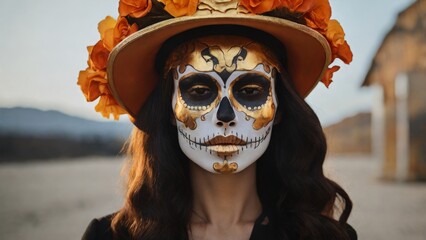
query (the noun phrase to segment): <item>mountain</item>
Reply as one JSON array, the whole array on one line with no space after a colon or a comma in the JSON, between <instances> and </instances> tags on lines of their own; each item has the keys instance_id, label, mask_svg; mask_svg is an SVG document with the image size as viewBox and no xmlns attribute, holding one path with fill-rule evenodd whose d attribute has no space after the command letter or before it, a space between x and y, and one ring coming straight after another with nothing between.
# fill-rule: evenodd
<instances>
[{"instance_id":1,"label":"mountain","mask_svg":"<svg viewBox=\"0 0 426 240\"><path fill-rule=\"evenodd\" d=\"M72 116L53 110L46 111L30 108L14 107L16 108L0 108L0 134L5 135L21 135L38 137L47 136L59 136L75 138L95 137L108 138L115 138L124 139L128 137L132 127L132 123L108 122L103 122L90 120Z\"/></svg>"},{"instance_id":2,"label":"mountain","mask_svg":"<svg viewBox=\"0 0 426 240\"><path fill-rule=\"evenodd\" d=\"M324 129L327 138L328 148L328 152L331 154L346 154L350 153L363 154L371 154L371 113L360 113L356 115L346 118L339 122L335 124L329 126Z\"/></svg>"},{"instance_id":3,"label":"mountain","mask_svg":"<svg viewBox=\"0 0 426 240\"><path fill-rule=\"evenodd\" d=\"M125 140L130 133L132 127L132 123L108 122L102 122L89 120L72 116L56 111L43 111L37 109L16 107L18 108L0 108L0 162L18 162L50 159L54 160L63 159L76 158L84 156L115 156L120 154Z\"/></svg>"}]
</instances>

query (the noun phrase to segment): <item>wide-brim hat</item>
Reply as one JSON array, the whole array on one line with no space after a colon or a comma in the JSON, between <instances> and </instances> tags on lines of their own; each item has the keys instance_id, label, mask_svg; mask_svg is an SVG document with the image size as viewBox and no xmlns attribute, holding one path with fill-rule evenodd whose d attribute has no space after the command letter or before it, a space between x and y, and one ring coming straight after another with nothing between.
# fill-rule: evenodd
<instances>
[{"instance_id":1,"label":"wide-brim hat","mask_svg":"<svg viewBox=\"0 0 426 240\"><path fill-rule=\"evenodd\" d=\"M225 0L227 1L202 0L196 1L195 12L187 16L174 17L167 10L168 1L163 1L166 5L152 0L152 6L165 9L150 10L156 14L151 16L147 14L138 18L131 14L125 17L129 24L138 24L138 30L117 43L109 54L107 66L107 73L108 87L115 101L131 116L135 118L146 100L157 84L163 77L156 67L156 59L163 44L172 37L184 32L202 27L221 25L229 25L247 27L261 31L274 37L284 46L287 56L286 70L296 90L301 97L306 97L323 77L334 57L332 53L333 42L326 38L327 29L320 29L320 24L311 23L319 28L308 27L310 19L304 19L300 13L294 12L305 24L283 18L282 12L290 13L292 9L285 8L281 11L269 12L263 15L253 13L248 5L242 3L251 1ZM158 17L162 11L170 17ZM142 20L150 18L147 24ZM279 7L271 5L271 8L279 9ZM156 18L160 19L157 23Z\"/></svg>"}]
</instances>

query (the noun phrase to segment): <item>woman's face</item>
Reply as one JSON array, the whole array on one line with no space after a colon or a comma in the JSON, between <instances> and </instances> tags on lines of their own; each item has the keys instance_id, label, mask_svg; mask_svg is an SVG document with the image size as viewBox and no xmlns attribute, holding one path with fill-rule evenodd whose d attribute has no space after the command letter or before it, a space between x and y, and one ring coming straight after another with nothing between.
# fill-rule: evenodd
<instances>
[{"instance_id":1,"label":"woman's face","mask_svg":"<svg viewBox=\"0 0 426 240\"><path fill-rule=\"evenodd\" d=\"M174 92L172 100L172 107L175 115L180 147L189 159L204 169L214 173L232 173L241 171L256 161L266 150L269 142L277 106L277 99L275 93L275 80L278 67L278 63L273 54L260 44L246 38L233 36L211 36L188 41L176 49L166 63L166 68L172 71L174 83Z\"/></svg>"}]
</instances>

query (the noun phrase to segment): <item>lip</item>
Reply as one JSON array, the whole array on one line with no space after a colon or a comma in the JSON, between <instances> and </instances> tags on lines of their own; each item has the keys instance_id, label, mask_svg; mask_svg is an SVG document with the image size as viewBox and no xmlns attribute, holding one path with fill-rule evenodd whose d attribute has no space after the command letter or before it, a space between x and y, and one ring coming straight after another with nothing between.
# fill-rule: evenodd
<instances>
[{"instance_id":1,"label":"lip","mask_svg":"<svg viewBox=\"0 0 426 240\"><path fill-rule=\"evenodd\" d=\"M232 145L236 146L240 145L244 145L248 144L244 140L233 135L228 135L230 136L217 136L204 142L204 145L207 146L219 145L220 146L232 146Z\"/></svg>"},{"instance_id":2,"label":"lip","mask_svg":"<svg viewBox=\"0 0 426 240\"><path fill-rule=\"evenodd\" d=\"M238 152L238 146L242 146L248 144L244 140L233 135L228 135L230 136L217 136L207 141L202 145L204 145L210 150L217 153L220 156L226 156L231 155L237 152Z\"/></svg>"}]
</instances>

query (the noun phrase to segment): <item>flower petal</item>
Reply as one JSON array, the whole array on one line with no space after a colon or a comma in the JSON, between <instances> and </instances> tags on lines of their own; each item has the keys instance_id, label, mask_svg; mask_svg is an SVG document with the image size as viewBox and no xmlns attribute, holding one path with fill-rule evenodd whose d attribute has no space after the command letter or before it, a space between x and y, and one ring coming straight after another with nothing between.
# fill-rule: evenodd
<instances>
[{"instance_id":1,"label":"flower petal","mask_svg":"<svg viewBox=\"0 0 426 240\"><path fill-rule=\"evenodd\" d=\"M144 16L148 13L149 13L152 7L152 1L150 0L120 0L119 5L119 15L123 17L130 16L134 18L140 18Z\"/></svg>"},{"instance_id":2,"label":"flower petal","mask_svg":"<svg viewBox=\"0 0 426 240\"><path fill-rule=\"evenodd\" d=\"M338 66L333 66L332 68L328 68L325 72L321 81L322 82L324 83L327 88L328 88L332 81L333 74L341 68Z\"/></svg>"},{"instance_id":3,"label":"flower petal","mask_svg":"<svg viewBox=\"0 0 426 240\"><path fill-rule=\"evenodd\" d=\"M159 0L159 2L161 2L165 5L164 10L165 10L171 15L174 17L187 16L193 15L196 11L198 6L198 0Z\"/></svg>"}]
</instances>

